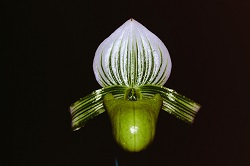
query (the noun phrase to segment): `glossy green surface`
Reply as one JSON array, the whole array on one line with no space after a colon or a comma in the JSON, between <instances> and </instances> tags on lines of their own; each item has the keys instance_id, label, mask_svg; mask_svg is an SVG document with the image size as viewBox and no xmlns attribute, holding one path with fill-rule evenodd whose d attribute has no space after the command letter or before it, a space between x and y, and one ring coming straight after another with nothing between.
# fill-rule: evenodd
<instances>
[{"instance_id":1,"label":"glossy green surface","mask_svg":"<svg viewBox=\"0 0 250 166\"><path fill-rule=\"evenodd\" d=\"M112 94L107 94L104 98L104 105L107 111L111 121L113 133L114 137L116 141L124 150L132 152L138 152L144 149L153 141L155 133L157 118L163 102L162 97L158 94L154 95L154 97L150 99L143 99L134 101L123 99L115 99Z\"/></svg>"}]
</instances>

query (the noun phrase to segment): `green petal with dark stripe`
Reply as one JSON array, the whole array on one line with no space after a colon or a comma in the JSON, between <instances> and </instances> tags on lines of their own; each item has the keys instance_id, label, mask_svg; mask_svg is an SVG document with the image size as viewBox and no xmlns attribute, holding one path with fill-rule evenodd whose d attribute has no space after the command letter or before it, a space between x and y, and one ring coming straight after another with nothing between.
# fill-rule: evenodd
<instances>
[{"instance_id":1,"label":"green petal with dark stripe","mask_svg":"<svg viewBox=\"0 0 250 166\"><path fill-rule=\"evenodd\" d=\"M121 86L117 85L118 86L111 86L97 90L96 90L90 94L80 99L76 102L70 106L70 110L72 118L72 126L73 130L77 130L84 126L88 120L104 112L105 110L103 104L103 96L104 96L109 93L111 93L117 98L123 98L126 90L129 88L125 86Z\"/></svg>"},{"instance_id":2,"label":"green petal with dark stripe","mask_svg":"<svg viewBox=\"0 0 250 166\"><path fill-rule=\"evenodd\" d=\"M161 95L163 99L163 104L162 109L167 112L184 121L190 123L192 123L196 114L199 110L201 106L199 104L184 96L171 89L162 86L154 85L144 85L137 88L142 94L142 95L145 99L150 98L155 94L157 94L157 93Z\"/></svg>"}]
</instances>

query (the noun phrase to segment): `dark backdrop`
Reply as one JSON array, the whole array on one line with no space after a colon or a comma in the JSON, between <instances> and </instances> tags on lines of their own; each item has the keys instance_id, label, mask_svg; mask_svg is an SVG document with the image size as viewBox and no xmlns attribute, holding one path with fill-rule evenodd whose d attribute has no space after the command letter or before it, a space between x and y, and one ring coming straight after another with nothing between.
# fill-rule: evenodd
<instances>
[{"instance_id":1,"label":"dark backdrop","mask_svg":"<svg viewBox=\"0 0 250 166\"><path fill-rule=\"evenodd\" d=\"M245 166L250 165L250 122L249 95L250 91L249 44L249 3L241 1L214 0L208 1L123 1L103 2L78 0L72 1L61 0L47 1L38 0L31 2L15 2L5 7L7 19L6 27L12 31L4 33L8 37L6 42L10 50L4 54L10 61L7 72L8 76L13 76L9 84L11 92L8 96L8 111L12 109L11 116L7 126L11 126L11 136L5 140L10 142L11 150L4 165L47 166L58 166L81 165L86 166L109 165L115 165L115 155L121 164L125 163L146 166L180 166L184 165L201 166ZM189 125L162 111L159 116L157 132L154 142L149 149L138 154L128 154L121 151L113 141L108 116L104 113L90 121L85 127L75 133L71 129L71 117L68 109L73 102L99 88L92 70L92 63L95 51L100 43L122 24L130 18L134 18L158 36L165 44L169 50L173 65L171 76L165 86L171 88L200 103L202 107L195 120L194 125Z\"/></svg>"}]
</instances>

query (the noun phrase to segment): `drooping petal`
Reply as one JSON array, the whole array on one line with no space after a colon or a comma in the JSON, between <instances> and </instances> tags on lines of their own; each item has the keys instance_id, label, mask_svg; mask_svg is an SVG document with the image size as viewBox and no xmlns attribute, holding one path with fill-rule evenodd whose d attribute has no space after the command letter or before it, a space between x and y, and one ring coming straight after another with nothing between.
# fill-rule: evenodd
<instances>
[{"instance_id":1,"label":"drooping petal","mask_svg":"<svg viewBox=\"0 0 250 166\"><path fill-rule=\"evenodd\" d=\"M73 130L77 130L84 126L87 122L89 120L105 111L103 104L103 98L106 94L111 93L117 98L124 98L124 93L128 88L129 87L116 85L117 86L111 86L96 90L90 94L80 99L74 103L70 106L70 111L72 118L72 126Z\"/></svg>"},{"instance_id":2,"label":"drooping petal","mask_svg":"<svg viewBox=\"0 0 250 166\"><path fill-rule=\"evenodd\" d=\"M191 123L194 121L194 118L199 110L201 106L197 103L190 99L182 95L171 89L167 88L163 86L153 85L145 85L138 87L138 88L143 95L145 99L150 98L155 94L159 94L161 95L163 99L163 103L162 110L163 110L186 122Z\"/></svg>"},{"instance_id":3,"label":"drooping petal","mask_svg":"<svg viewBox=\"0 0 250 166\"><path fill-rule=\"evenodd\" d=\"M100 44L96 52L93 64L93 68L97 82L103 87L114 85L123 85L131 87L135 87L146 84L161 85L165 84L170 74L172 65L169 53L166 47L160 39L146 28L138 22L133 19L130 19L121 26Z\"/></svg>"}]
</instances>

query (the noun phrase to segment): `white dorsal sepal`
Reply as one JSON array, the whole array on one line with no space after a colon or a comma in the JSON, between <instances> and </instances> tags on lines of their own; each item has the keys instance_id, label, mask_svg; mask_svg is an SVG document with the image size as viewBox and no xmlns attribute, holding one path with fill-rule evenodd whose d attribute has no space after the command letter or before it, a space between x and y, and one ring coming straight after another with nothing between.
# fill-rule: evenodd
<instances>
[{"instance_id":1,"label":"white dorsal sepal","mask_svg":"<svg viewBox=\"0 0 250 166\"><path fill-rule=\"evenodd\" d=\"M147 84L160 85L165 84L170 74L172 65L169 53L166 47L160 39L146 28L138 22L133 19L127 21L114 32L100 44L96 52L93 64L93 68L97 82L103 87L114 85L125 85L130 87L134 87Z\"/></svg>"}]
</instances>

